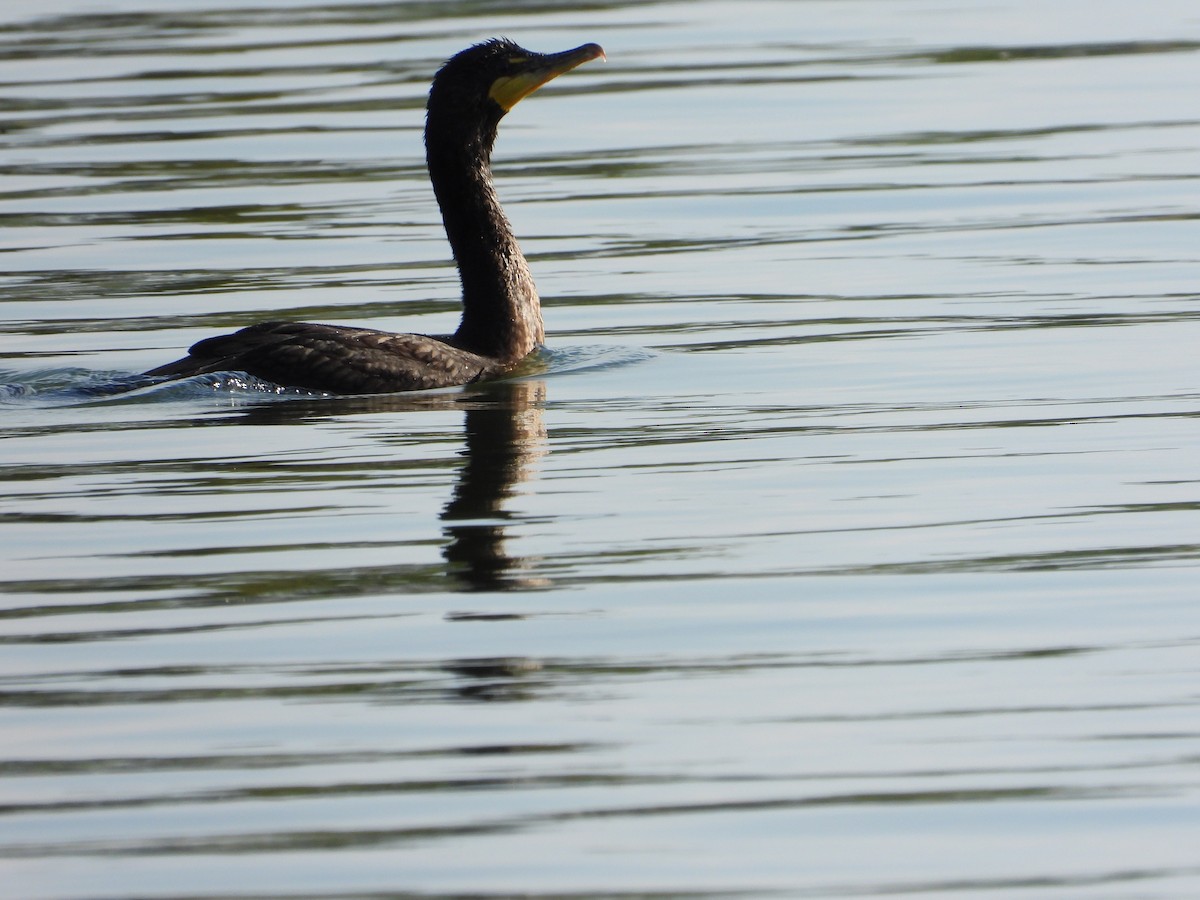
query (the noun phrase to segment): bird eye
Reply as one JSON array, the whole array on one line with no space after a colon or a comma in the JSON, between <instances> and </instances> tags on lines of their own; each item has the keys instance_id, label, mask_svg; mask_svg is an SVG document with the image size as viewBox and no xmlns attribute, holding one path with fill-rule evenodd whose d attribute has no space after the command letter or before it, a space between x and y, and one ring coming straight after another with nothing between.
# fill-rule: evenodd
<instances>
[{"instance_id":1,"label":"bird eye","mask_svg":"<svg viewBox=\"0 0 1200 900\"><path fill-rule=\"evenodd\" d=\"M522 65L528 62L529 57L520 55L515 55L508 58L508 63L515 66Z\"/></svg>"}]
</instances>

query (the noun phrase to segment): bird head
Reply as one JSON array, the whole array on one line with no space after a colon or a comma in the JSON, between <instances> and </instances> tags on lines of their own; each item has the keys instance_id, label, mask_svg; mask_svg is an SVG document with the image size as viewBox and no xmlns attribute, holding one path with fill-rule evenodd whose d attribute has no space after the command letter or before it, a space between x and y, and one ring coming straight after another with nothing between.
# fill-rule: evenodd
<instances>
[{"instance_id":1,"label":"bird head","mask_svg":"<svg viewBox=\"0 0 1200 900\"><path fill-rule=\"evenodd\" d=\"M521 100L554 78L588 61L605 57L600 45L590 43L561 53L545 54L529 51L506 39L494 39L471 47L459 53L446 62L433 80L428 107L430 116L447 114L461 120L485 123L493 126Z\"/></svg>"}]
</instances>

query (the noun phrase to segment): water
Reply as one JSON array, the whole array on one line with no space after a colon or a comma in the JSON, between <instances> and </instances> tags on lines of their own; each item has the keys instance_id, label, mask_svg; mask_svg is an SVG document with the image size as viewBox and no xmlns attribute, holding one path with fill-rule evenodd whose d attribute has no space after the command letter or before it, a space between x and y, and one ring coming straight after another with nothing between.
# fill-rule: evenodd
<instances>
[{"instance_id":1,"label":"water","mask_svg":"<svg viewBox=\"0 0 1200 900\"><path fill-rule=\"evenodd\" d=\"M1198 246L1200 23L1192 3L736 2L566 4L209 2L49 0L0 13L2 284L0 571L0 867L6 894L21 898L862 896L1187 898L1200 892L1197 563L1200 558ZM407 397L311 398L232 376L145 387L135 374L174 358L194 339L265 318L294 318L440 333L455 325L456 282L423 169L420 132L427 81L441 59L494 33L549 51L598 40L610 58L567 74L506 119L496 157L500 189L544 296L550 348L513 381Z\"/></svg>"}]
</instances>

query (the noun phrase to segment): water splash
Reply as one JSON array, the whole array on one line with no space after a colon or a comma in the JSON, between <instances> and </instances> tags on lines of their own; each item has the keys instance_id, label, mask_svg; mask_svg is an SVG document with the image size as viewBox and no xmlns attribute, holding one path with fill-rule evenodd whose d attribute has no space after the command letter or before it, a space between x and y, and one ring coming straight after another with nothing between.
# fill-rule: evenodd
<instances>
[{"instance_id":1,"label":"water splash","mask_svg":"<svg viewBox=\"0 0 1200 900\"><path fill-rule=\"evenodd\" d=\"M254 399L281 397L317 397L325 395L296 388L288 388L238 372L213 373L186 379L165 381L140 374L72 368L59 368L22 373L0 372L0 402L7 405L62 406L170 401L208 398L216 395Z\"/></svg>"}]
</instances>

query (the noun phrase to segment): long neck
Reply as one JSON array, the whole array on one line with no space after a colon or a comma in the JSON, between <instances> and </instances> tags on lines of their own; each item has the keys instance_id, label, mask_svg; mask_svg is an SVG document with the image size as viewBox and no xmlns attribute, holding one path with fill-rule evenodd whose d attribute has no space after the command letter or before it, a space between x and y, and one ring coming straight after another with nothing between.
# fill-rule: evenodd
<instances>
[{"instance_id":1,"label":"long neck","mask_svg":"<svg viewBox=\"0 0 1200 900\"><path fill-rule=\"evenodd\" d=\"M529 354L544 338L539 298L524 256L499 203L491 178L490 155L495 132L466 136L444 126L431 116L426 132L427 160L431 179L461 279L463 296L463 318L452 341L463 349L512 363Z\"/></svg>"}]
</instances>

